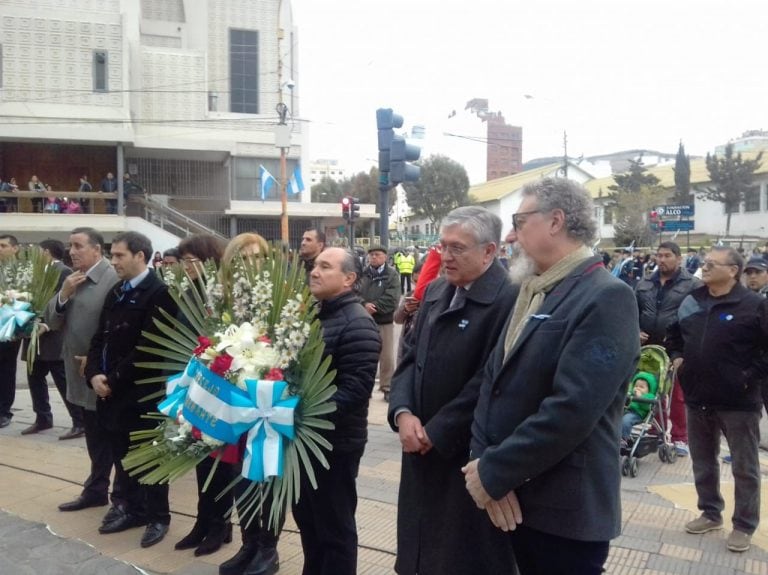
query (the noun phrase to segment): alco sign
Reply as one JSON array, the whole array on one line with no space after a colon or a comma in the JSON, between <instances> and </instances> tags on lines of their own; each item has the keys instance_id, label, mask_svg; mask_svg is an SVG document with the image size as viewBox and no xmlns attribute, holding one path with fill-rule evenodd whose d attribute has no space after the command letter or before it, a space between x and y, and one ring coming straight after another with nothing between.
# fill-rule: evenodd
<instances>
[{"instance_id":1,"label":"alco sign","mask_svg":"<svg viewBox=\"0 0 768 575\"><path fill-rule=\"evenodd\" d=\"M694 206L691 204L685 204L683 205L669 205L657 206L653 209L658 215L659 218L688 217L692 217L694 214Z\"/></svg>"}]
</instances>

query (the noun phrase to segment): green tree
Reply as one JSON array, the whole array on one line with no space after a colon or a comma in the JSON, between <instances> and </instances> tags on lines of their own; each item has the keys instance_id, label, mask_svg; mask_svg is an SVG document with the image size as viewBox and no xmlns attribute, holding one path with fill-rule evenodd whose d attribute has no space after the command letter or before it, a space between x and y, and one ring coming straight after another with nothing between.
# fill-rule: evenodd
<instances>
[{"instance_id":1,"label":"green tree","mask_svg":"<svg viewBox=\"0 0 768 575\"><path fill-rule=\"evenodd\" d=\"M725 234L727 237L730 233L731 216L733 212L739 209L740 204L754 185L755 172L761 167L762 151L754 159L748 160L742 159L741 153L733 155L733 144L727 144L723 157L707 154L706 159L706 165L713 187L707 187L698 192L698 196L704 200L720 202L724 205L727 216Z\"/></svg>"},{"instance_id":2,"label":"green tree","mask_svg":"<svg viewBox=\"0 0 768 575\"><path fill-rule=\"evenodd\" d=\"M442 219L454 208L473 203L468 193L469 187L469 180L465 169L461 164L443 155L432 155L420 162L421 172L419 180L414 183L403 184L406 194L408 204L415 216L424 217L438 227Z\"/></svg>"},{"instance_id":3,"label":"green tree","mask_svg":"<svg viewBox=\"0 0 768 575\"><path fill-rule=\"evenodd\" d=\"M342 187L339 183L328 177L324 177L320 182L311 187L311 201L319 203L336 203L340 201L344 194L343 193Z\"/></svg>"},{"instance_id":4,"label":"green tree","mask_svg":"<svg viewBox=\"0 0 768 575\"><path fill-rule=\"evenodd\" d=\"M679 204L688 204L691 200L690 196L691 188L691 180L690 157L685 154L685 149L681 140L677 153L674 170L675 188L674 203Z\"/></svg>"},{"instance_id":5,"label":"green tree","mask_svg":"<svg viewBox=\"0 0 768 575\"><path fill-rule=\"evenodd\" d=\"M612 193L608 196L612 202L611 208L614 213L614 240L617 245L624 245L649 246L653 243L655 233L651 229L648 215L654 206L664 203L666 196L665 190L659 186L660 181L655 175L647 173L647 169L640 160L630 160L630 167L628 173L614 175L615 184L607 187Z\"/></svg>"}]
</instances>

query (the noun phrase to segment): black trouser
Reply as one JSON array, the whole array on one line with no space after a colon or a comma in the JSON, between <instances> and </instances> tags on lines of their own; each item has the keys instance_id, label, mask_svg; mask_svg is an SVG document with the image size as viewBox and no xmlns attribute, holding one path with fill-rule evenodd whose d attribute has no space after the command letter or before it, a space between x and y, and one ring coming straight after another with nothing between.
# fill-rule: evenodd
<instances>
[{"instance_id":1,"label":"black trouser","mask_svg":"<svg viewBox=\"0 0 768 575\"><path fill-rule=\"evenodd\" d=\"M400 273L401 283L401 293L404 295L411 291L412 277L412 273Z\"/></svg>"},{"instance_id":2,"label":"black trouser","mask_svg":"<svg viewBox=\"0 0 768 575\"><path fill-rule=\"evenodd\" d=\"M238 512L244 544L252 543L258 545L259 548L276 548L285 522L285 512L278 518L277 525L270 525L269 521L272 510L272 500L270 496L264 502L260 510L255 514L247 509L246 505L247 501L242 501L238 508ZM235 499L241 499L250 483L245 480L241 480L234 489L235 493ZM240 474L240 466L233 466L234 472ZM255 491L251 491L251 497Z\"/></svg>"},{"instance_id":3,"label":"black trouser","mask_svg":"<svg viewBox=\"0 0 768 575\"><path fill-rule=\"evenodd\" d=\"M318 488L314 490L305 475L301 480L301 492L299 502L293 506L293 517L299 527L304 557L303 575L355 575L357 566L357 547L358 541L355 518L357 502L356 479L363 448L352 452L338 452L334 451L327 455L330 466L327 470L315 464L315 471Z\"/></svg>"},{"instance_id":4,"label":"black trouser","mask_svg":"<svg viewBox=\"0 0 768 575\"><path fill-rule=\"evenodd\" d=\"M82 494L85 498L97 500L106 500L108 496L111 472L114 462L111 443L106 435L102 432L97 420L97 415L95 411L83 409L83 424L85 431L86 446L91 463L90 473L84 484L84 488ZM123 504L124 500L120 485L115 477L115 482L113 486L112 499L113 504Z\"/></svg>"},{"instance_id":5,"label":"black trouser","mask_svg":"<svg viewBox=\"0 0 768 575\"><path fill-rule=\"evenodd\" d=\"M36 359L33 365L32 371L28 376L28 383L34 411L36 415L36 422L40 424L53 424L53 417L49 397L48 387L46 379L47 374L50 373L61 396L72 421L72 427L83 428L83 409L79 406L73 404L66 399L66 381L65 368L63 360L46 360Z\"/></svg>"},{"instance_id":6,"label":"black trouser","mask_svg":"<svg viewBox=\"0 0 768 575\"><path fill-rule=\"evenodd\" d=\"M215 461L213 457L208 457L196 466L196 472L198 495L197 520L201 525L209 528L214 525L219 524L223 525L226 521L225 516L230 509L234 501L232 490L217 501L217 497L231 482L235 475L234 465L219 461L215 472L211 479L206 491L202 491Z\"/></svg>"},{"instance_id":7,"label":"black trouser","mask_svg":"<svg viewBox=\"0 0 768 575\"><path fill-rule=\"evenodd\" d=\"M603 566L608 556L609 548L609 541L581 541L552 535L526 527L521 523L510 535L514 552L520 575L597 575L603 573Z\"/></svg>"},{"instance_id":8,"label":"black trouser","mask_svg":"<svg viewBox=\"0 0 768 575\"><path fill-rule=\"evenodd\" d=\"M154 427L158 423L154 420L138 419L133 424L120 429L107 429L104 425L100 425L101 431L108 437L114 457L115 475L115 484L119 486L125 500L124 504L128 513L150 523L170 524L169 497L169 484L159 485L146 485L139 483L139 476L130 476L122 464L122 458L127 454L130 443L130 431Z\"/></svg>"},{"instance_id":9,"label":"black trouser","mask_svg":"<svg viewBox=\"0 0 768 575\"><path fill-rule=\"evenodd\" d=\"M0 417L13 417L11 410L15 400L17 361L21 340L6 342L0 342Z\"/></svg>"}]
</instances>

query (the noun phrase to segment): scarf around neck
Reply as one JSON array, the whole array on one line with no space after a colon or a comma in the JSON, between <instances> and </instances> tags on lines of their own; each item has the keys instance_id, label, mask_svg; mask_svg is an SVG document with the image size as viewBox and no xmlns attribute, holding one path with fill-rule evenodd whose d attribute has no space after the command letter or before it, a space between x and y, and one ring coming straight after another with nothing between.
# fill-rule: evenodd
<instances>
[{"instance_id":1,"label":"scarf around neck","mask_svg":"<svg viewBox=\"0 0 768 575\"><path fill-rule=\"evenodd\" d=\"M588 246L582 246L566 256L540 275L531 277L523 281L505 337L504 348L505 360L514 346L528 321L540 308L547 293L575 270L585 260L595 255Z\"/></svg>"}]
</instances>

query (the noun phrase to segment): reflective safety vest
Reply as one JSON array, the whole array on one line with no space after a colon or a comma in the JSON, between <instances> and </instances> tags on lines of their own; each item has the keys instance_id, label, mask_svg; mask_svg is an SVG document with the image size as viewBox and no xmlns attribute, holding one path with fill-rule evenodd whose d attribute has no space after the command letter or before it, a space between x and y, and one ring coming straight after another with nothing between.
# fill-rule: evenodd
<instances>
[{"instance_id":1,"label":"reflective safety vest","mask_svg":"<svg viewBox=\"0 0 768 575\"><path fill-rule=\"evenodd\" d=\"M405 254L397 258L396 265L399 273L404 274L412 274L413 270L415 266L415 257L411 254Z\"/></svg>"}]
</instances>

